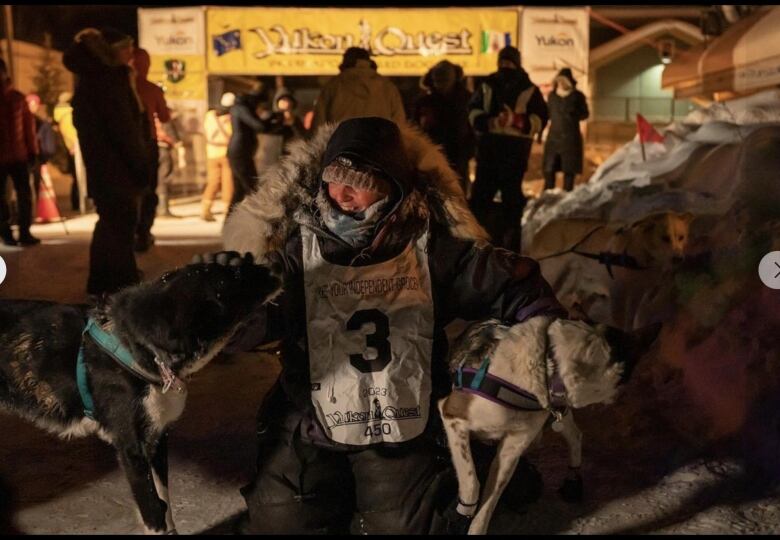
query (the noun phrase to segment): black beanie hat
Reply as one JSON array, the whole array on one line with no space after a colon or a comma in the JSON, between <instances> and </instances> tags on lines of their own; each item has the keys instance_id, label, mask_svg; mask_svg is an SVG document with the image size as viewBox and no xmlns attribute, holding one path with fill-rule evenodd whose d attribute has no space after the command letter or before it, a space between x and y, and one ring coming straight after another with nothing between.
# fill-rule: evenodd
<instances>
[{"instance_id":1,"label":"black beanie hat","mask_svg":"<svg viewBox=\"0 0 780 540\"><path fill-rule=\"evenodd\" d=\"M519 51L515 46L508 45L499 51L498 57L498 61L505 60L511 61L519 70L521 67L521 56Z\"/></svg>"},{"instance_id":2,"label":"black beanie hat","mask_svg":"<svg viewBox=\"0 0 780 540\"><path fill-rule=\"evenodd\" d=\"M357 168L368 166L382 172L395 182L404 194L410 191L414 173L414 169L407 155L398 126L390 120L378 117L358 117L342 121L334 131L327 145L322 162L323 170L338 157L345 157L357 164Z\"/></svg>"},{"instance_id":3,"label":"black beanie hat","mask_svg":"<svg viewBox=\"0 0 780 540\"><path fill-rule=\"evenodd\" d=\"M342 70L353 67L355 66L358 60L365 60L370 62L370 55L369 51L360 47L349 47L344 52L341 64L339 65L339 69Z\"/></svg>"}]
</instances>

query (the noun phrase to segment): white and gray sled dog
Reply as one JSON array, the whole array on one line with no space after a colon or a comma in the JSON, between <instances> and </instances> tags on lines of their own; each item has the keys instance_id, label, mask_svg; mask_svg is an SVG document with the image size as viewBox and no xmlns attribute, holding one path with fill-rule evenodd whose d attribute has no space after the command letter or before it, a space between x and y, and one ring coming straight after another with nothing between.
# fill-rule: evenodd
<instances>
[{"instance_id":1,"label":"white and gray sled dog","mask_svg":"<svg viewBox=\"0 0 780 540\"><path fill-rule=\"evenodd\" d=\"M617 395L619 385L626 381L638 359L648 349L660 331L660 323L629 334L601 325L592 326L582 321L556 319L540 316L512 326L505 326L495 319L472 324L454 344L450 357L450 368L454 375L454 391L438 403L458 480L458 514L472 519L468 534L485 534L495 507L515 469L520 457L540 435L551 419L553 429L562 435L569 446L570 474L560 491L565 499L573 501L582 497L582 481L578 471L581 463L581 433L575 424L570 409L598 403L611 403ZM471 435L480 440L499 444L482 495L470 449Z\"/></svg>"}]
</instances>

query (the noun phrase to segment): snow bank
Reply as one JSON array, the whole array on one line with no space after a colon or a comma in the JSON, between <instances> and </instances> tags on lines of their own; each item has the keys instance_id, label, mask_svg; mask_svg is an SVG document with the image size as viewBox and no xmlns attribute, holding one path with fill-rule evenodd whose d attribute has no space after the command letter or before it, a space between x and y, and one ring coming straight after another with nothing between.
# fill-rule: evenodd
<instances>
[{"instance_id":1,"label":"snow bank","mask_svg":"<svg viewBox=\"0 0 780 540\"><path fill-rule=\"evenodd\" d=\"M699 214L722 213L730 206L733 186L726 182L714 183L719 187L714 191L682 185L678 190L668 185L663 175L677 175L678 182L686 183L685 173L680 170L690 165L690 160L699 149L724 145L740 145L756 130L766 126L780 126L780 90L772 90L747 97L715 104L708 108L694 111L681 122L674 122L661 129L664 143L644 143L645 160L642 156L642 149L637 137L620 148L598 167L587 183L580 185L571 192L557 190L547 191L536 199L529 201L523 216L523 248L528 250L535 234L548 223L557 219L586 217L608 220L635 221L659 211L689 211ZM654 185L661 185L661 189L653 189Z\"/></svg>"}]
</instances>

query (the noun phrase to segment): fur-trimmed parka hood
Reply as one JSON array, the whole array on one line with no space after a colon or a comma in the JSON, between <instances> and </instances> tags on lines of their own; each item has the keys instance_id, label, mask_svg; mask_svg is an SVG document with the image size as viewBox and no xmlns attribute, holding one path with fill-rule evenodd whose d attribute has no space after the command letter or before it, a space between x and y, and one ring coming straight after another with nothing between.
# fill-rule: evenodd
<instances>
[{"instance_id":1,"label":"fur-trimmed parka hood","mask_svg":"<svg viewBox=\"0 0 780 540\"><path fill-rule=\"evenodd\" d=\"M320 127L310 140L299 140L290 144L288 155L261 176L258 189L243 200L226 220L223 237L225 249L251 253L258 259L282 247L298 225L303 224L322 229L315 201L321 189L320 177L328 143L339 124L327 124ZM396 210L397 222L386 238L387 243L398 239L405 224L432 221L446 227L454 238L484 242L489 238L470 211L456 174L449 165L442 151L417 129L404 124L400 129L402 146L413 172L408 179L408 189Z\"/></svg>"},{"instance_id":2,"label":"fur-trimmed parka hood","mask_svg":"<svg viewBox=\"0 0 780 540\"><path fill-rule=\"evenodd\" d=\"M115 58L109 45L98 30L89 28L83 30L77 34L68 50L63 54L63 65L69 70L79 76L86 76L104 73L108 70L116 70L129 73L131 68L122 64Z\"/></svg>"}]
</instances>

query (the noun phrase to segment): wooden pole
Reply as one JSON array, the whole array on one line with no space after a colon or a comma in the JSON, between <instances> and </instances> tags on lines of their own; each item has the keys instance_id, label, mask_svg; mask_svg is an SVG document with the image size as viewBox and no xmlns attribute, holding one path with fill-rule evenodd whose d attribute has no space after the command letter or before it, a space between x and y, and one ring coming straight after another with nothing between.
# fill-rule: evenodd
<instances>
[{"instance_id":1,"label":"wooden pole","mask_svg":"<svg viewBox=\"0 0 780 540\"><path fill-rule=\"evenodd\" d=\"M9 75L14 86L16 82L14 64L13 46L14 40L14 34L12 14L12 5L4 5L4 14L6 31L8 64Z\"/></svg>"}]
</instances>

